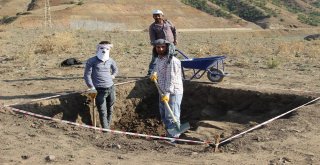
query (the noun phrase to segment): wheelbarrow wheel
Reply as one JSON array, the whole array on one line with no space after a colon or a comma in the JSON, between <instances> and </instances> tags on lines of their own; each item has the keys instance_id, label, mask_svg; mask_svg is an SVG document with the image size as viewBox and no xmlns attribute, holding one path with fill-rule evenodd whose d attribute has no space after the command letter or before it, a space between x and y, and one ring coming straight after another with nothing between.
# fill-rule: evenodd
<instances>
[{"instance_id":1,"label":"wheelbarrow wheel","mask_svg":"<svg viewBox=\"0 0 320 165\"><path fill-rule=\"evenodd\" d=\"M215 68L211 67L213 68L208 69L211 71L209 72L208 70L207 75L208 79L213 82L221 82L223 80L224 76L224 74L222 70Z\"/></svg>"}]
</instances>

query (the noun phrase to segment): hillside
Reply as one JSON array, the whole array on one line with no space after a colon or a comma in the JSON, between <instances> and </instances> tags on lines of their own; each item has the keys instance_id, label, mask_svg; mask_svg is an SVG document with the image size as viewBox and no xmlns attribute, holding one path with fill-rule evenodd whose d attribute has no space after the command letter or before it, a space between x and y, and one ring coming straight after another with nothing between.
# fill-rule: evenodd
<instances>
[{"instance_id":1,"label":"hillside","mask_svg":"<svg viewBox=\"0 0 320 165\"><path fill-rule=\"evenodd\" d=\"M182 0L182 2L186 4L208 13L215 16L222 17L228 19L234 19L239 17L247 21L252 22L258 25L263 28L277 29L278 28L291 28L312 27L319 26L320 22L320 8L319 10L320 3L319 1L311 0L286 0L282 1L276 0L240 0L236 1L232 0L200 0L196 1L192 0Z\"/></svg>"},{"instance_id":2,"label":"hillside","mask_svg":"<svg viewBox=\"0 0 320 165\"><path fill-rule=\"evenodd\" d=\"M284 28L307 28L319 26L320 20L320 2L312 0L294 0L290 1L268 0L241 0L237 1L227 0L157 0L146 1L138 0L116 0L49 0L50 13L47 13L47 20L51 20L52 24L59 27L64 27L76 29L84 29L91 30L95 29L106 30L137 30L146 29L153 20L151 14L152 9L160 9L164 11L166 18L171 20L179 29L202 28L257 28L273 29ZM42 26L45 22L45 0L4 0L0 2L0 23L5 24L11 24L17 27L37 27Z\"/></svg>"},{"instance_id":3,"label":"hillside","mask_svg":"<svg viewBox=\"0 0 320 165\"><path fill-rule=\"evenodd\" d=\"M116 1L112 0L100 0L84 1L81 3L68 0L50 0L50 8L53 25L75 28L110 30L123 30L146 29L153 20L151 13L152 9L160 9L164 11L166 18L171 20L177 27L182 28L229 28L242 26L243 27L249 26L258 28L257 26L249 22L243 21L241 25L230 20L212 16L206 13L184 4L179 0L165 0L151 1L131 0L133 1L120 0ZM32 27L44 25L44 0L34 0L32 3L20 0L15 0L19 6L25 6L25 7L10 13L1 10L0 14L2 17L7 16L15 16L15 12L27 12L28 7L30 14L24 15L20 15L12 24L19 27ZM6 2L1 2L2 8L14 8L17 6L11 2L13 1L4 1Z\"/></svg>"},{"instance_id":4,"label":"hillside","mask_svg":"<svg viewBox=\"0 0 320 165\"><path fill-rule=\"evenodd\" d=\"M228 0L224 1L220 0L161 0L157 1L153 0L147 2L139 0L120 0L116 1L112 0L101 1L97 0L49 0L50 12L52 24L58 26L70 27L78 29L82 28L89 29L114 30L126 30L145 29L153 20L150 13L154 9L160 9L164 11L166 18L171 20L175 25L181 29L200 28L227 28L242 27L275 29L280 28L305 28L319 26L320 18L320 2L313 0L292 0L288 1L268 0L240 0L242 1ZM45 11L45 0L4 0L0 2L0 14L2 24L11 24L18 27L36 27L44 25Z\"/></svg>"},{"instance_id":5,"label":"hillside","mask_svg":"<svg viewBox=\"0 0 320 165\"><path fill-rule=\"evenodd\" d=\"M47 20L51 21L53 25L60 27L70 27L74 29L80 29L121 30L139 30L146 29L153 20L150 12L154 9L160 9L164 11L166 18L171 20L180 29L205 28L237 28L241 27L258 29L262 28L267 29L300 28L310 28L319 26L320 22L320 2L315 0L290 0L286 1L272 0L200 0L170 0L148 1L134 0L130 1L126 0L107 0L103 1L97 0L50 0L47 6L49 12L45 13L45 4L46 0L4 0L0 2L0 24L12 24L12 26L26 28L43 26L45 23L45 15L47 14Z\"/></svg>"}]
</instances>

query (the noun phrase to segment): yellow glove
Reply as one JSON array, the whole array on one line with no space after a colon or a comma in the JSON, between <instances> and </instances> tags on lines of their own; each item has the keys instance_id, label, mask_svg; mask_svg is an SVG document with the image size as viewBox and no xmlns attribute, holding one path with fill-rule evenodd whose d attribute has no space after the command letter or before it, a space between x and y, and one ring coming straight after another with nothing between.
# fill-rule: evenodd
<instances>
[{"instance_id":1,"label":"yellow glove","mask_svg":"<svg viewBox=\"0 0 320 165\"><path fill-rule=\"evenodd\" d=\"M95 99L97 95L97 93L88 93L88 94L91 99Z\"/></svg>"},{"instance_id":2,"label":"yellow glove","mask_svg":"<svg viewBox=\"0 0 320 165\"><path fill-rule=\"evenodd\" d=\"M96 98L97 94L97 90L93 87L91 88L86 91L86 95L90 97L92 99Z\"/></svg>"},{"instance_id":3,"label":"yellow glove","mask_svg":"<svg viewBox=\"0 0 320 165\"><path fill-rule=\"evenodd\" d=\"M163 95L161 99L161 101L165 102L169 102L169 96L165 95Z\"/></svg>"},{"instance_id":4,"label":"yellow glove","mask_svg":"<svg viewBox=\"0 0 320 165\"><path fill-rule=\"evenodd\" d=\"M158 78L157 75L157 73L155 71L150 77L151 81L156 82Z\"/></svg>"}]
</instances>

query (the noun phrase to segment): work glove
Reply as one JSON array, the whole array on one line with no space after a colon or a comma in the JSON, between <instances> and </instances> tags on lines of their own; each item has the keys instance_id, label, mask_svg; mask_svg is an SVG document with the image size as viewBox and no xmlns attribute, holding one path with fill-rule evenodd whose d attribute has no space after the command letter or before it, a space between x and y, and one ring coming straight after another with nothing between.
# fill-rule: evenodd
<instances>
[{"instance_id":1,"label":"work glove","mask_svg":"<svg viewBox=\"0 0 320 165\"><path fill-rule=\"evenodd\" d=\"M150 77L151 81L156 82L158 78L157 73L158 72L154 72Z\"/></svg>"},{"instance_id":2,"label":"work glove","mask_svg":"<svg viewBox=\"0 0 320 165\"><path fill-rule=\"evenodd\" d=\"M92 87L88 89L86 93L87 93L87 95L91 98L95 98L97 94L97 89L96 91L95 87Z\"/></svg>"},{"instance_id":3,"label":"work glove","mask_svg":"<svg viewBox=\"0 0 320 165\"><path fill-rule=\"evenodd\" d=\"M169 102L169 95L171 94L166 94L162 96L161 101L165 102Z\"/></svg>"},{"instance_id":4,"label":"work glove","mask_svg":"<svg viewBox=\"0 0 320 165\"><path fill-rule=\"evenodd\" d=\"M112 79L115 79L115 76L113 75L111 75Z\"/></svg>"},{"instance_id":5,"label":"work glove","mask_svg":"<svg viewBox=\"0 0 320 165\"><path fill-rule=\"evenodd\" d=\"M87 90L88 94L90 92L96 91L95 87L92 87Z\"/></svg>"}]
</instances>

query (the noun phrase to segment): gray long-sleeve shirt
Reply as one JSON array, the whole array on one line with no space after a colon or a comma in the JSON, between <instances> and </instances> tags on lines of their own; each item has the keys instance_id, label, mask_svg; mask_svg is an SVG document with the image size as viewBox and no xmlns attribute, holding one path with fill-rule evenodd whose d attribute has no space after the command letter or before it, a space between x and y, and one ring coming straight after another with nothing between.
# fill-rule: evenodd
<instances>
[{"instance_id":1,"label":"gray long-sleeve shirt","mask_svg":"<svg viewBox=\"0 0 320 165\"><path fill-rule=\"evenodd\" d=\"M114 84L112 78L112 76L116 76L118 73L118 69L116 65L116 62L111 58L104 62L100 60L95 56L87 60L84 73L84 79L86 83L86 85L90 88L94 87L97 88L106 88L110 87Z\"/></svg>"}]
</instances>

